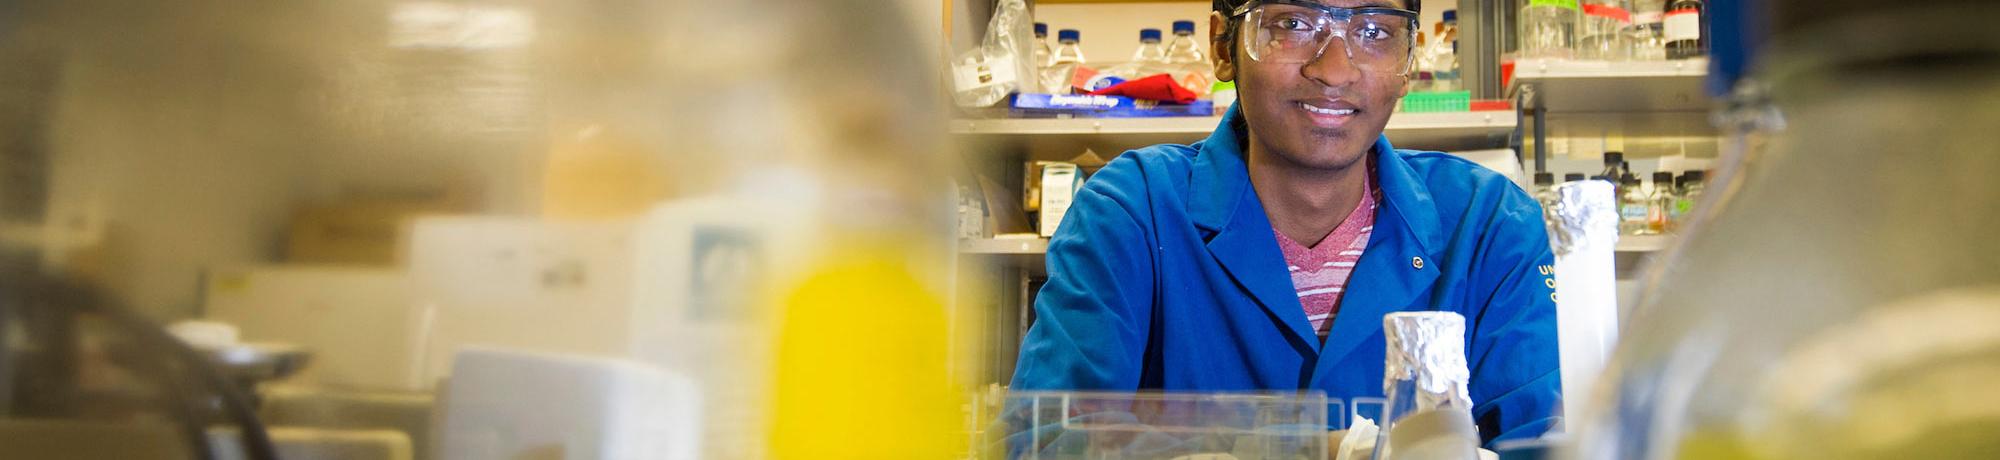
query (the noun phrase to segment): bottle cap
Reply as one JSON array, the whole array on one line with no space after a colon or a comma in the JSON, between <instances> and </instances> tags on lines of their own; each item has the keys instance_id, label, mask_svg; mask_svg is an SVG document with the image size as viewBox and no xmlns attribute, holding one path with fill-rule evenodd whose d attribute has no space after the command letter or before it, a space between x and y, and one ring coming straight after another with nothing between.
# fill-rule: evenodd
<instances>
[{"instance_id":1,"label":"bottle cap","mask_svg":"<svg viewBox=\"0 0 2000 460\"><path fill-rule=\"evenodd\" d=\"M1048 33L1048 27L1047 23L1037 22L1033 24L1033 35L1039 38L1046 37Z\"/></svg>"},{"instance_id":2,"label":"bottle cap","mask_svg":"<svg viewBox=\"0 0 2000 460\"><path fill-rule=\"evenodd\" d=\"M1618 151L1607 151L1603 153L1603 164L1610 166L1618 166L1624 163L1623 153Z\"/></svg>"},{"instance_id":3,"label":"bottle cap","mask_svg":"<svg viewBox=\"0 0 2000 460\"><path fill-rule=\"evenodd\" d=\"M1549 172L1536 172L1533 177L1533 183L1536 185L1552 185L1554 182L1554 174Z\"/></svg>"},{"instance_id":4,"label":"bottle cap","mask_svg":"<svg viewBox=\"0 0 2000 460\"><path fill-rule=\"evenodd\" d=\"M1448 24L1455 23L1457 22L1457 14L1455 9L1446 10L1442 13L1443 21Z\"/></svg>"},{"instance_id":5,"label":"bottle cap","mask_svg":"<svg viewBox=\"0 0 2000 460\"><path fill-rule=\"evenodd\" d=\"M1073 29L1062 29L1058 31L1058 41L1063 43L1080 42L1080 31Z\"/></svg>"},{"instance_id":6,"label":"bottle cap","mask_svg":"<svg viewBox=\"0 0 2000 460\"><path fill-rule=\"evenodd\" d=\"M1570 182L1581 181L1586 179L1586 175L1581 173L1568 173L1564 175L1564 182Z\"/></svg>"},{"instance_id":7,"label":"bottle cap","mask_svg":"<svg viewBox=\"0 0 2000 460\"><path fill-rule=\"evenodd\" d=\"M1693 171L1684 172L1682 176L1686 181L1691 183L1696 182L1703 182L1705 179L1705 171L1697 170Z\"/></svg>"},{"instance_id":8,"label":"bottle cap","mask_svg":"<svg viewBox=\"0 0 2000 460\"><path fill-rule=\"evenodd\" d=\"M1671 183L1675 176L1670 172L1655 172L1652 176L1652 182L1657 185L1661 185Z\"/></svg>"},{"instance_id":9,"label":"bottle cap","mask_svg":"<svg viewBox=\"0 0 2000 460\"><path fill-rule=\"evenodd\" d=\"M1160 29L1146 28L1140 30L1139 34L1141 42L1157 42L1161 40L1162 35Z\"/></svg>"},{"instance_id":10,"label":"bottle cap","mask_svg":"<svg viewBox=\"0 0 2000 460\"><path fill-rule=\"evenodd\" d=\"M1173 21L1171 28L1172 32L1177 35L1186 34L1192 35L1195 31L1195 22L1190 20L1183 20L1179 21Z\"/></svg>"}]
</instances>

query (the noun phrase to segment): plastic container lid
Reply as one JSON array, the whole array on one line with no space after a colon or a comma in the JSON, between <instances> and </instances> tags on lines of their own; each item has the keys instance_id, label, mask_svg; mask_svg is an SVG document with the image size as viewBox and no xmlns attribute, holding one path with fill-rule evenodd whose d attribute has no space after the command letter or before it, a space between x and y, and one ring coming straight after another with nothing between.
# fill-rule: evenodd
<instances>
[{"instance_id":1,"label":"plastic container lid","mask_svg":"<svg viewBox=\"0 0 2000 460\"><path fill-rule=\"evenodd\" d=\"M1048 27L1047 23L1037 22L1033 24L1033 32L1036 37L1046 37L1048 32Z\"/></svg>"},{"instance_id":2,"label":"plastic container lid","mask_svg":"<svg viewBox=\"0 0 2000 460\"><path fill-rule=\"evenodd\" d=\"M1149 28L1141 29L1139 34L1141 42L1157 42L1161 40L1162 34L1159 29Z\"/></svg>"},{"instance_id":3,"label":"plastic container lid","mask_svg":"<svg viewBox=\"0 0 2000 460\"><path fill-rule=\"evenodd\" d=\"M1581 181L1586 179L1586 175L1581 173L1567 173L1564 177L1564 182L1570 182Z\"/></svg>"},{"instance_id":4,"label":"plastic container lid","mask_svg":"<svg viewBox=\"0 0 2000 460\"><path fill-rule=\"evenodd\" d=\"M1190 20L1182 20L1180 21L1174 21L1171 28L1172 32L1177 35L1185 33L1190 35L1194 33L1195 29L1195 22Z\"/></svg>"},{"instance_id":5,"label":"plastic container lid","mask_svg":"<svg viewBox=\"0 0 2000 460\"><path fill-rule=\"evenodd\" d=\"M1062 29L1058 31L1058 38L1059 42L1080 42L1080 31L1073 29Z\"/></svg>"},{"instance_id":6,"label":"plastic container lid","mask_svg":"<svg viewBox=\"0 0 2000 460\"><path fill-rule=\"evenodd\" d=\"M1457 23L1457 14L1455 9L1449 9L1442 12L1443 22L1448 23Z\"/></svg>"},{"instance_id":7,"label":"plastic container lid","mask_svg":"<svg viewBox=\"0 0 2000 460\"><path fill-rule=\"evenodd\" d=\"M1536 185L1552 185L1554 182L1554 177L1553 173L1545 172L1538 172L1533 174L1533 183Z\"/></svg>"}]
</instances>

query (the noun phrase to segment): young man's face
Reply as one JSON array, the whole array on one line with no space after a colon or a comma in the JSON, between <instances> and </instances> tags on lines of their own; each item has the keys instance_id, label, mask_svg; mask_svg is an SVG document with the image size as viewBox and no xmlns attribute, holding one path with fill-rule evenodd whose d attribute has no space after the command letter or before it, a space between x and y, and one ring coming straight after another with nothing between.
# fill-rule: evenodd
<instances>
[{"instance_id":1,"label":"young man's face","mask_svg":"<svg viewBox=\"0 0 2000 460\"><path fill-rule=\"evenodd\" d=\"M1358 163L1380 135L1405 87L1407 76L1359 69L1350 62L1342 38L1331 39L1317 58L1302 64L1260 62L1245 55L1241 43L1246 40L1239 24L1230 42L1214 41L1212 49L1229 49L1231 53L1217 53L1218 77L1236 80L1240 108L1251 131L1250 142L1261 146L1278 160L1313 169L1341 169ZM1398 0L1317 0L1324 5L1342 7L1404 7ZM1211 16L1211 30L1229 27L1227 16L1220 13Z\"/></svg>"}]
</instances>

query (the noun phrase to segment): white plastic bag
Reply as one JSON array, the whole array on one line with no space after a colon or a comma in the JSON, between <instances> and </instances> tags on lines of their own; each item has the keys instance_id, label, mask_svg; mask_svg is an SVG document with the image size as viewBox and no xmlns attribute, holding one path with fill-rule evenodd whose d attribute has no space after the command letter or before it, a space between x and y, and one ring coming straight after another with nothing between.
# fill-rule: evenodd
<instances>
[{"instance_id":1,"label":"white plastic bag","mask_svg":"<svg viewBox=\"0 0 2000 460\"><path fill-rule=\"evenodd\" d=\"M1032 57L1031 19L1025 0L1001 0L997 6L981 46L956 55L951 65L955 104L969 108L991 106L1004 100L1008 94L1016 92L1033 92L1038 90L1038 75Z\"/></svg>"}]
</instances>

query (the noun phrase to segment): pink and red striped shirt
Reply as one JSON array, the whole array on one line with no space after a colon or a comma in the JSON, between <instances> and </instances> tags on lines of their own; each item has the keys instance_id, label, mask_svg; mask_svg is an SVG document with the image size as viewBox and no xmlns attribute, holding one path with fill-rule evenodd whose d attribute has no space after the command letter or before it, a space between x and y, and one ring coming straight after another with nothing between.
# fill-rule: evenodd
<instances>
[{"instance_id":1,"label":"pink and red striped shirt","mask_svg":"<svg viewBox=\"0 0 2000 460\"><path fill-rule=\"evenodd\" d=\"M1329 334L1333 318L1338 312L1346 285L1367 244L1372 231L1378 201L1371 171L1360 202L1340 224L1314 246L1307 247L1274 230L1280 247L1284 254L1296 293L1313 328L1323 340Z\"/></svg>"}]
</instances>

